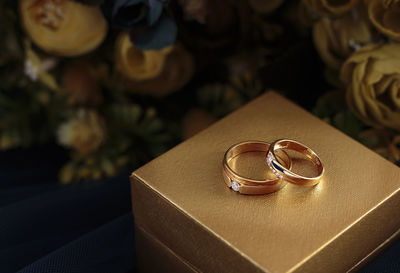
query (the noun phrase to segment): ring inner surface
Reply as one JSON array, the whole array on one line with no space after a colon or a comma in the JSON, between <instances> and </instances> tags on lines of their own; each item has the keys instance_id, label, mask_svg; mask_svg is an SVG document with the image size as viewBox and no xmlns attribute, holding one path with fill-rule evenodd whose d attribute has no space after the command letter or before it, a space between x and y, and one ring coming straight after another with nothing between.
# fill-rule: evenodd
<instances>
[{"instance_id":1,"label":"ring inner surface","mask_svg":"<svg viewBox=\"0 0 400 273\"><path fill-rule=\"evenodd\" d=\"M266 143L245 143L237 146L227 153L227 163L233 172L242 177L248 179L256 180L260 182L276 180L277 178L275 174L270 170L266 164L265 160L267 151L270 145ZM281 163L285 166L290 165L286 162L290 161L288 160L287 155L285 160L280 159ZM284 153L279 153L278 158L285 157L281 155Z\"/></svg>"},{"instance_id":2,"label":"ring inner surface","mask_svg":"<svg viewBox=\"0 0 400 273\"><path fill-rule=\"evenodd\" d=\"M245 152L234 157L228 162L229 167L237 174L245 178L263 181L268 180L272 180L276 179L276 175L266 166L265 161L265 152L255 151Z\"/></svg>"},{"instance_id":3,"label":"ring inner surface","mask_svg":"<svg viewBox=\"0 0 400 273\"><path fill-rule=\"evenodd\" d=\"M276 143L274 151L276 153L281 150L283 150L288 154L292 161L292 168L291 172L308 178L318 177L322 172L323 168L318 157L312 150L307 147L295 142L287 141L283 141Z\"/></svg>"}]
</instances>

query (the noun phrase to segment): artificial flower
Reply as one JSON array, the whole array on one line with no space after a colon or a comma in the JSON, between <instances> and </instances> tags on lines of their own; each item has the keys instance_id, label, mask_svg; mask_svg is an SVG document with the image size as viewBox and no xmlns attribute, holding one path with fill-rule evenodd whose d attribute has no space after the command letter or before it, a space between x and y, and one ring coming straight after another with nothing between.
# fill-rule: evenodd
<instances>
[{"instance_id":1,"label":"artificial flower","mask_svg":"<svg viewBox=\"0 0 400 273\"><path fill-rule=\"evenodd\" d=\"M57 132L58 140L60 144L74 149L81 154L87 154L92 152L96 150L104 141L106 137L106 131L105 124L102 117L96 112L92 111L81 110L77 112L77 116L67 121L60 126Z\"/></svg>"},{"instance_id":2,"label":"artificial flower","mask_svg":"<svg viewBox=\"0 0 400 273\"><path fill-rule=\"evenodd\" d=\"M369 16L371 21L377 29L379 31L389 37L395 40L400 41L400 0L385 0L387 1L379 0L374 0L370 2L368 10L369 10Z\"/></svg>"},{"instance_id":3,"label":"artificial flower","mask_svg":"<svg viewBox=\"0 0 400 273\"><path fill-rule=\"evenodd\" d=\"M25 61L24 68L25 75L33 81L37 81L38 80L44 84L44 85L53 90L58 90L58 85L54 76L47 71L51 70L55 66L57 62L54 58L50 58L42 60L36 52L32 48L29 42L25 42L25 51L26 57Z\"/></svg>"},{"instance_id":4,"label":"artificial flower","mask_svg":"<svg viewBox=\"0 0 400 273\"><path fill-rule=\"evenodd\" d=\"M122 32L117 39L115 49L115 62L117 71L130 80L138 81L152 79L160 75L164 67L167 54L171 51L172 47L167 47L161 50L142 50L138 48L130 42L129 35L127 32Z\"/></svg>"},{"instance_id":5,"label":"artificial flower","mask_svg":"<svg viewBox=\"0 0 400 273\"><path fill-rule=\"evenodd\" d=\"M309 12L320 15L329 16L336 16L341 15L349 11L355 7L358 4L359 0L302 0L304 4L307 8Z\"/></svg>"},{"instance_id":6,"label":"artificial flower","mask_svg":"<svg viewBox=\"0 0 400 273\"><path fill-rule=\"evenodd\" d=\"M194 61L190 53L183 48L183 46L176 44L166 56L164 64L161 72L158 76L151 79L137 81L135 80L126 82L126 86L131 90L139 93L151 95L155 97L162 97L178 90L190 80L194 72Z\"/></svg>"},{"instance_id":7,"label":"artificial flower","mask_svg":"<svg viewBox=\"0 0 400 273\"><path fill-rule=\"evenodd\" d=\"M164 9L164 4L165 0L105 0L102 6L103 13L112 26L118 28L130 31L130 38L137 48L144 50L147 49L161 49L172 44L175 40L177 32L177 28L174 22L168 16Z\"/></svg>"},{"instance_id":8,"label":"artificial flower","mask_svg":"<svg viewBox=\"0 0 400 273\"><path fill-rule=\"evenodd\" d=\"M104 39L107 32L107 24L98 7L92 7L71 1L63 0L21 0L19 4L22 23L27 33L36 45L45 51L56 55L65 56L75 56L85 54L97 48Z\"/></svg>"},{"instance_id":9,"label":"artificial flower","mask_svg":"<svg viewBox=\"0 0 400 273\"><path fill-rule=\"evenodd\" d=\"M65 94L67 98L67 102L71 105L76 106L96 106L101 104L102 100L102 96L101 91L93 72L88 64L83 62L76 62L69 65L66 70L62 78L62 82L61 91Z\"/></svg>"},{"instance_id":10,"label":"artificial flower","mask_svg":"<svg viewBox=\"0 0 400 273\"><path fill-rule=\"evenodd\" d=\"M266 14L268 14L272 12L278 8L284 1L285 0L271 0L267 1L263 0L249 0L249 3L253 10L254 10L259 13Z\"/></svg>"},{"instance_id":11,"label":"artificial flower","mask_svg":"<svg viewBox=\"0 0 400 273\"><path fill-rule=\"evenodd\" d=\"M347 101L351 109L363 120L367 123L375 127L380 128L385 127L400 130L400 44L391 43L378 46L377 44L367 46L352 54L343 65L341 71L341 78L347 85Z\"/></svg>"},{"instance_id":12,"label":"artificial flower","mask_svg":"<svg viewBox=\"0 0 400 273\"><path fill-rule=\"evenodd\" d=\"M250 21L250 8L246 0L229 0L225 1L213 0L202 0L206 9L205 14L204 21L192 20L188 21L184 11L185 6L181 6L178 2L174 7L174 11L181 20L178 21L181 40L189 50L204 58L212 58L230 54L237 48L249 42L249 37L251 32Z\"/></svg>"},{"instance_id":13,"label":"artificial flower","mask_svg":"<svg viewBox=\"0 0 400 273\"><path fill-rule=\"evenodd\" d=\"M337 70L339 69L346 58L355 50L372 41L372 34L368 19L363 14L361 10L357 10L353 11L358 13L356 17L354 13L345 15L339 18L332 18L324 17L314 24L313 29L313 38L315 46L320 56L327 66L332 69Z\"/></svg>"}]
</instances>

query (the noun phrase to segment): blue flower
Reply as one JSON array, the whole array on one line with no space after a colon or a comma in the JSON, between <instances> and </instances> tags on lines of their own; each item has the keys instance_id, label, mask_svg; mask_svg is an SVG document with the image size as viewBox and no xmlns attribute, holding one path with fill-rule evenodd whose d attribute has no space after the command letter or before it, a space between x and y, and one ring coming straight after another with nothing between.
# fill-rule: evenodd
<instances>
[{"instance_id":1,"label":"blue flower","mask_svg":"<svg viewBox=\"0 0 400 273\"><path fill-rule=\"evenodd\" d=\"M122 29L129 30L132 43L138 48L142 50L153 49L161 49L172 44L175 40L177 33L177 28L175 24L167 14L164 8L164 4L165 0L105 0L102 6L103 13L109 22L111 26Z\"/></svg>"}]
</instances>

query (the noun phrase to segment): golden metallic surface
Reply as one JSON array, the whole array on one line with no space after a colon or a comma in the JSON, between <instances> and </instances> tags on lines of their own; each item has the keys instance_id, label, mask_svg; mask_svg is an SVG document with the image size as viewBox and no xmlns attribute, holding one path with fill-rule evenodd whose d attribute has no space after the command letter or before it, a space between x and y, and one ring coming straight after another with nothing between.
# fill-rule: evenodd
<instances>
[{"instance_id":1,"label":"golden metallic surface","mask_svg":"<svg viewBox=\"0 0 400 273\"><path fill-rule=\"evenodd\" d=\"M142 227L175 253L203 272L336 272L345 272L361 261L398 230L400 226L400 169L359 143L275 93L268 92L190 139L182 143L134 172L132 176L132 200L135 222ZM326 170L320 184L313 187L299 187L289 184L278 192L263 196L250 196L232 193L222 182L221 171L221 159L231 144L250 139L262 139L268 141L287 137L311 145L323 160Z\"/></svg>"},{"instance_id":2,"label":"golden metallic surface","mask_svg":"<svg viewBox=\"0 0 400 273\"><path fill-rule=\"evenodd\" d=\"M294 184L302 186L313 186L318 184L320 180L323 175L324 171L323 163L316 153L308 147L298 141L286 139L281 139L273 142L270 146L267 155L267 163L268 165L274 173L283 179ZM278 161L277 152L282 150L287 149L299 152L309 159L314 165L317 171L317 174L313 176L304 176L292 171L283 164Z\"/></svg>"},{"instance_id":3,"label":"golden metallic surface","mask_svg":"<svg viewBox=\"0 0 400 273\"><path fill-rule=\"evenodd\" d=\"M135 247L137 250L136 254L139 268L139 272L154 273L166 272L181 273L195 273L200 272L191 265L191 264L183 260L156 238L144 230L140 226L135 225Z\"/></svg>"},{"instance_id":4,"label":"golden metallic surface","mask_svg":"<svg viewBox=\"0 0 400 273\"><path fill-rule=\"evenodd\" d=\"M231 161L244 154L252 154L262 152L265 156L270 147L269 143L261 141L244 141L231 146L225 153L222 163L222 171L223 179L226 185L242 194L265 194L274 192L279 190L285 186L286 182L274 175L261 178L251 178L250 175L246 176L237 171L234 165L232 166ZM288 155L282 150L277 150L281 152L276 156L281 159L282 163L286 168L290 169L291 165L291 161ZM269 168L264 164L260 167L264 170ZM232 187L232 183L236 183L238 184L238 188Z\"/></svg>"}]
</instances>

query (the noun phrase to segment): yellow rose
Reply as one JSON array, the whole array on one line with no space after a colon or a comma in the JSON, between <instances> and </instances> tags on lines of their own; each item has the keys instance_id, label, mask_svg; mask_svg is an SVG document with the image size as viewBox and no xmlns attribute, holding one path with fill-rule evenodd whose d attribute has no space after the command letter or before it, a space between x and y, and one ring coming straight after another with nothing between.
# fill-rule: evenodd
<instances>
[{"instance_id":1,"label":"yellow rose","mask_svg":"<svg viewBox=\"0 0 400 273\"><path fill-rule=\"evenodd\" d=\"M359 117L369 124L375 127L388 127L393 129L400 130L400 44L394 44L374 45L366 46L349 57L342 67L341 72L341 78L348 85L347 94L347 100L350 107Z\"/></svg>"},{"instance_id":2,"label":"yellow rose","mask_svg":"<svg viewBox=\"0 0 400 273\"><path fill-rule=\"evenodd\" d=\"M358 16L354 16L354 14L346 14L345 16L335 19L331 19L327 17L320 18L322 19L313 25L313 37L314 43L319 54L328 67L336 70L340 69L343 62L352 52L355 49L370 42L372 39L372 34L368 19L362 14L361 10L354 10L357 11Z\"/></svg>"},{"instance_id":3,"label":"yellow rose","mask_svg":"<svg viewBox=\"0 0 400 273\"><path fill-rule=\"evenodd\" d=\"M321 15L330 16L334 16L341 15L349 11L354 7L357 5L359 0L303 0L303 2L310 12L315 13Z\"/></svg>"},{"instance_id":4,"label":"yellow rose","mask_svg":"<svg viewBox=\"0 0 400 273\"><path fill-rule=\"evenodd\" d=\"M128 33L122 33L118 39L116 49L116 69L125 79L125 86L133 92L151 95L158 97L164 96L180 88L189 81L193 74L194 70L194 62L192 56L179 44L171 46L161 50L139 50L130 42Z\"/></svg>"},{"instance_id":5,"label":"yellow rose","mask_svg":"<svg viewBox=\"0 0 400 273\"><path fill-rule=\"evenodd\" d=\"M164 49L160 50L141 50L137 48L131 43L129 35L127 32L122 32L117 38L115 51L116 53L116 67L117 71L127 78L133 80L145 80L154 78L158 76L162 71L164 66L166 55L171 51L172 47L168 47Z\"/></svg>"},{"instance_id":6,"label":"yellow rose","mask_svg":"<svg viewBox=\"0 0 400 273\"><path fill-rule=\"evenodd\" d=\"M19 4L22 23L27 33L36 45L42 49L52 54L63 56L75 56L87 53L98 47L105 37L107 32L107 24L99 8L80 4L74 1L60 0L20 0Z\"/></svg>"},{"instance_id":7,"label":"yellow rose","mask_svg":"<svg viewBox=\"0 0 400 273\"><path fill-rule=\"evenodd\" d=\"M105 125L103 120L96 112L92 111L83 111L78 112L78 116L69 120L61 125L58 130L57 133L59 143L67 147L73 148L82 154L87 154L96 150L104 141L106 137L106 132Z\"/></svg>"},{"instance_id":8,"label":"yellow rose","mask_svg":"<svg viewBox=\"0 0 400 273\"><path fill-rule=\"evenodd\" d=\"M400 41L400 0L372 0L369 4L369 8L368 8L370 20L379 31L389 37L395 40Z\"/></svg>"}]
</instances>

